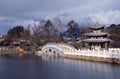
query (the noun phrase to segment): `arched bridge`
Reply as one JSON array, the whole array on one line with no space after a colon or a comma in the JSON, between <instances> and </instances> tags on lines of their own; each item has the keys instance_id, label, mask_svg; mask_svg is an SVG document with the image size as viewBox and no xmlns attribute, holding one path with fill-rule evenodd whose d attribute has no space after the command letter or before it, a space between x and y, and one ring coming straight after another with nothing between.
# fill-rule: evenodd
<instances>
[{"instance_id":1,"label":"arched bridge","mask_svg":"<svg viewBox=\"0 0 120 79\"><path fill-rule=\"evenodd\" d=\"M47 44L43 46L41 51L42 55L56 56L63 56L66 50L70 50L75 49L75 48L69 45L61 43L47 43Z\"/></svg>"}]
</instances>

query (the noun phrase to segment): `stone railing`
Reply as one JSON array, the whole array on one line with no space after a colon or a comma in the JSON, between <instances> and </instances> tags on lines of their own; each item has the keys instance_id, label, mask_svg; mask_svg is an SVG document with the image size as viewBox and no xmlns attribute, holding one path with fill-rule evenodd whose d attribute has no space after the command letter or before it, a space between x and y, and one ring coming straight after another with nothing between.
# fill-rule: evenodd
<instances>
[{"instance_id":1,"label":"stone railing","mask_svg":"<svg viewBox=\"0 0 120 79\"><path fill-rule=\"evenodd\" d=\"M72 46L64 43L48 43L46 44L41 48L44 49L47 47L54 47L58 49L62 49L61 48L64 50L66 48L73 49L76 49ZM64 48L64 47L65 47L65 48Z\"/></svg>"},{"instance_id":2,"label":"stone railing","mask_svg":"<svg viewBox=\"0 0 120 79\"><path fill-rule=\"evenodd\" d=\"M83 56L88 56L97 57L112 58L120 59L120 48L110 48L106 50L105 49L101 50L97 50L83 49L77 49L79 50L76 49L72 46L67 44L61 43L49 43L47 44L42 47L42 51L45 49L52 47L58 49L59 50L64 54L72 55Z\"/></svg>"},{"instance_id":3,"label":"stone railing","mask_svg":"<svg viewBox=\"0 0 120 79\"><path fill-rule=\"evenodd\" d=\"M49 43L45 45L42 47L42 50L44 50L44 49L52 47L57 49L61 51L64 51L60 48L62 47L60 47L55 43Z\"/></svg>"},{"instance_id":4,"label":"stone railing","mask_svg":"<svg viewBox=\"0 0 120 79\"><path fill-rule=\"evenodd\" d=\"M113 58L120 59L120 48L110 48L107 50L103 49L105 50L96 50L98 51L94 50L86 49L82 50L78 49L80 50L73 49L69 50L64 50L64 54L75 55L82 56L86 56L99 57L109 58Z\"/></svg>"},{"instance_id":5,"label":"stone railing","mask_svg":"<svg viewBox=\"0 0 120 79\"><path fill-rule=\"evenodd\" d=\"M7 47L0 47L0 52L6 51L10 49Z\"/></svg>"},{"instance_id":6,"label":"stone railing","mask_svg":"<svg viewBox=\"0 0 120 79\"><path fill-rule=\"evenodd\" d=\"M75 49L74 47L68 44L62 43L57 43L57 45L61 46L65 46L70 48Z\"/></svg>"}]
</instances>

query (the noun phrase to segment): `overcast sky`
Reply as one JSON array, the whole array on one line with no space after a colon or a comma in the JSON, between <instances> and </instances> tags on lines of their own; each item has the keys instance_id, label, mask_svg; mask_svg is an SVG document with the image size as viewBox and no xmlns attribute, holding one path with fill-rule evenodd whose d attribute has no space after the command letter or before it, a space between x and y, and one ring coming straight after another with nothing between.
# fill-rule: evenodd
<instances>
[{"instance_id":1,"label":"overcast sky","mask_svg":"<svg viewBox=\"0 0 120 79\"><path fill-rule=\"evenodd\" d=\"M38 23L40 20L45 19L51 19L55 17L59 17L62 21L63 22L67 22L71 20L72 19L79 23L89 23L89 24L93 23L93 24L97 22L97 21L102 24L108 25L109 24L116 23L116 24L120 23L120 4L119 6L120 0L0 0L0 34L4 34L9 28L18 25L22 25L26 26L30 24Z\"/></svg>"}]
</instances>

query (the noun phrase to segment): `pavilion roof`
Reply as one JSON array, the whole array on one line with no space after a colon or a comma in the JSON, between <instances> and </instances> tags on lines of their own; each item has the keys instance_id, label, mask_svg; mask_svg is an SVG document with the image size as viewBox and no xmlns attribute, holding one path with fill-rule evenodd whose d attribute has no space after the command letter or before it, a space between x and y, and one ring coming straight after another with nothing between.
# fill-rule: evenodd
<instances>
[{"instance_id":1,"label":"pavilion roof","mask_svg":"<svg viewBox=\"0 0 120 79\"><path fill-rule=\"evenodd\" d=\"M95 26L91 26L88 28L95 30L103 29L105 27L103 25L99 25L98 22Z\"/></svg>"},{"instance_id":2,"label":"pavilion roof","mask_svg":"<svg viewBox=\"0 0 120 79\"><path fill-rule=\"evenodd\" d=\"M107 38L102 38L98 39L96 38L92 38L90 39L85 39L82 41L87 42L101 42L99 43L104 42L111 42L111 40Z\"/></svg>"},{"instance_id":3,"label":"pavilion roof","mask_svg":"<svg viewBox=\"0 0 120 79\"><path fill-rule=\"evenodd\" d=\"M83 35L88 36L103 36L109 34L105 32L94 33L92 32L90 33L86 33Z\"/></svg>"}]
</instances>

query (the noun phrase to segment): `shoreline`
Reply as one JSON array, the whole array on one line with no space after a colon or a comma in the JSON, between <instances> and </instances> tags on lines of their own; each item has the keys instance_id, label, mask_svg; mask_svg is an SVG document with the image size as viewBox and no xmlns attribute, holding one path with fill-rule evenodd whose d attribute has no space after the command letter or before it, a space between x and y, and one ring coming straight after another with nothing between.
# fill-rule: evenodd
<instances>
[{"instance_id":1,"label":"shoreline","mask_svg":"<svg viewBox=\"0 0 120 79\"><path fill-rule=\"evenodd\" d=\"M113 58L109 58L99 57L88 56L84 56L72 55L64 54L63 57L65 58L76 59L81 60L92 61L101 62L115 64L120 64L120 59Z\"/></svg>"},{"instance_id":2,"label":"shoreline","mask_svg":"<svg viewBox=\"0 0 120 79\"><path fill-rule=\"evenodd\" d=\"M110 58L100 57L90 56L76 55L65 54L61 57L72 59L80 60L91 61L100 62L107 63L116 64L120 64L120 59L114 58ZM17 58L15 57L19 58L23 58L27 56L34 56L41 57L39 56L34 53L29 53L31 52L27 53L29 52L25 53L21 53L23 54L17 52L15 53L4 53L4 52L0 54L0 56L6 57L10 57Z\"/></svg>"},{"instance_id":3,"label":"shoreline","mask_svg":"<svg viewBox=\"0 0 120 79\"><path fill-rule=\"evenodd\" d=\"M64 54L62 55L61 56L61 57L73 59L85 60L90 61L95 61L99 62L112 63L120 64L120 60L118 56L119 56L118 49L116 52L114 51L115 52L113 56L112 57L112 53L109 53L111 52L113 52L109 50L109 51L108 53L108 50L98 51L92 50L93 51L89 50L83 50L85 51L81 50L74 50L74 48L71 52L71 50L64 50ZM32 51L34 50L30 51L25 51L21 53L17 50L13 49L13 50L0 51L0 56L11 57L16 57L14 58L18 57L21 58L25 56L38 56L38 57L42 55L42 51ZM116 56L118 57L115 57Z\"/></svg>"},{"instance_id":4,"label":"shoreline","mask_svg":"<svg viewBox=\"0 0 120 79\"><path fill-rule=\"evenodd\" d=\"M25 56L32 56L36 54L32 51L25 51L21 53L17 50L10 50L8 51L0 51L0 56L7 57L20 58L24 57Z\"/></svg>"}]
</instances>

